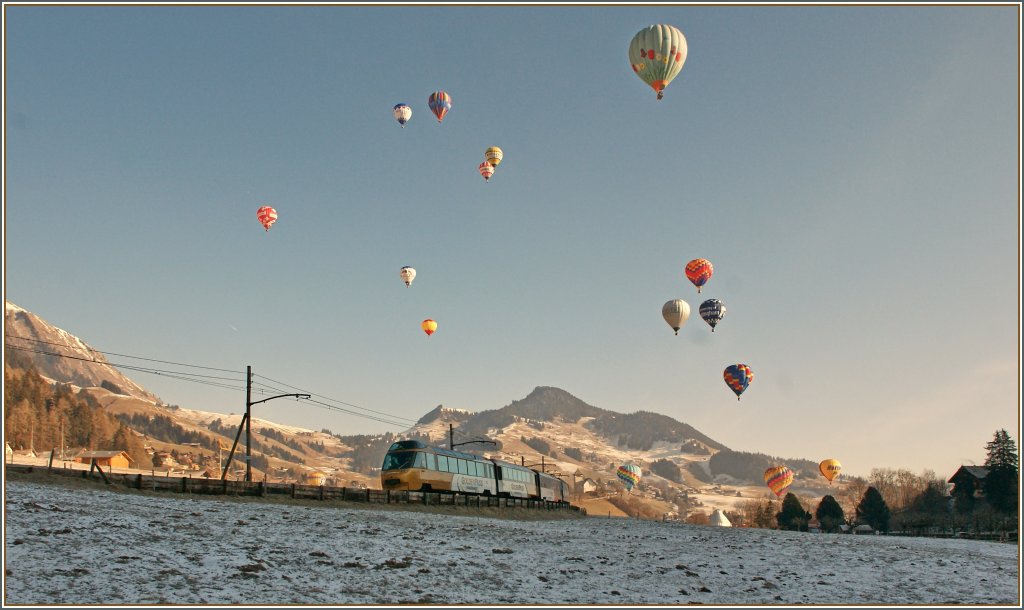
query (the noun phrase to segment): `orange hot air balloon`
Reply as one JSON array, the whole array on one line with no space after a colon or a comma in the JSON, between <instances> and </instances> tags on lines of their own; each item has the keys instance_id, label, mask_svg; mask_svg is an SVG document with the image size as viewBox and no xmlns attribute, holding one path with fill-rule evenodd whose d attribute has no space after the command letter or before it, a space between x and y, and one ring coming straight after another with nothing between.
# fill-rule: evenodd
<instances>
[{"instance_id":1,"label":"orange hot air balloon","mask_svg":"<svg viewBox=\"0 0 1024 610\"><path fill-rule=\"evenodd\" d=\"M780 498L784 496L791 485L793 481L793 473L787 466L776 466L767 469L764 474L764 480L766 484L776 496Z\"/></svg>"},{"instance_id":2,"label":"orange hot air balloon","mask_svg":"<svg viewBox=\"0 0 1024 610\"><path fill-rule=\"evenodd\" d=\"M701 288L712 276L713 272L713 265L706 259L693 259L685 267L685 275L697 288L700 294Z\"/></svg>"},{"instance_id":3,"label":"orange hot air balloon","mask_svg":"<svg viewBox=\"0 0 1024 610\"><path fill-rule=\"evenodd\" d=\"M437 328L437 322L431 319L426 319L422 322L421 327L428 336L433 334Z\"/></svg>"},{"instance_id":4,"label":"orange hot air balloon","mask_svg":"<svg viewBox=\"0 0 1024 610\"><path fill-rule=\"evenodd\" d=\"M840 474L842 467L838 460L830 458L822 461L819 465L819 469L821 473L830 483Z\"/></svg>"},{"instance_id":5,"label":"orange hot air balloon","mask_svg":"<svg viewBox=\"0 0 1024 610\"><path fill-rule=\"evenodd\" d=\"M266 231L277 221L277 212L273 207L267 206L263 206L258 209L257 214L258 221L264 226Z\"/></svg>"}]
</instances>

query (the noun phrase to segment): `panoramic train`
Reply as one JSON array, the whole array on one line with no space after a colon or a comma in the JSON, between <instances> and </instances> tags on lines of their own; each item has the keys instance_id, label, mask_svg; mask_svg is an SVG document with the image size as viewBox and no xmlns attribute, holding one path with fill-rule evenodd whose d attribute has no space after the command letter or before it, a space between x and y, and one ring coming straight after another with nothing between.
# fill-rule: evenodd
<instances>
[{"instance_id":1,"label":"panoramic train","mask_svg":"<svg viewBox=\"0 0 1024 610\"><path fill-rule=\"evenodd\" d=\"M448 491L492 496L537 499L568 503L570 499L569 485L558 477L517 464L447 449L429 446L415 439L393 442L385 456L381 471L382 488L386 490L430 491Z\"/></svg>"}]
</instances>

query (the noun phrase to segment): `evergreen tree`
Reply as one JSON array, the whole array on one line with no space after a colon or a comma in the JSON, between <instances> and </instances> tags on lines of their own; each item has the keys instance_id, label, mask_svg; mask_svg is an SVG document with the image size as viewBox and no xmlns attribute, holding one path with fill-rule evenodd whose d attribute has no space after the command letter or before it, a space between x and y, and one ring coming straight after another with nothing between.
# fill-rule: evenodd
<instances>
[{"instance_id":1,"label":"evergreen tree","mask_svg":"<svg viewBox=\"0 0 1024 610\"><path fill-rule=\"evenodd\" d=\"M891 514L889 508L881 494L876 488L872 486L867 489L862 499L856 508L856 516L858 523L863 523L871 526L873 529L884 532L888 531Z\"/></svg>"},{"instance_id":2,"label":"evergreen tree","mask_svg":"<svg viewBox=\"0 0 1024 610\"><path fill-rule=\"evenodd\" d=\"M791 493L787 493L783 501L781 510L776 516L776 520L780 528L785 530L802 531L807 531L807 524L811 517L811 513L806 511L795 494Z\"/></svg>"},{"instance_id":3,"label":"evergreen tree","mask_svg":"<svg viewBox=\"0 0 1024 610\"><path fill-rule=\"evenodd\" d=\"M822 531L829 532L835 532L840 530L840 526L845 524L845 516L842 508L833 496L829 495L824 495L815 512L815 516L820 522Z\"/></svg>"},{"instance_id":4,"label":"evergreen tree","mask_svg":"<svg viewBox=\"0 0 1024 610\"><path fill-rule=\"evenodd\" d=\"M988 473L984 479L982 484L986 499L990 506L999 511L1007 513L1016 513L1018 504L1018 456L1015 442L1009 436L1005 429L1001 429L994 434L993 440L986 445L987 457L984 466L988 469Z\"/></svg>"}]
</instances>

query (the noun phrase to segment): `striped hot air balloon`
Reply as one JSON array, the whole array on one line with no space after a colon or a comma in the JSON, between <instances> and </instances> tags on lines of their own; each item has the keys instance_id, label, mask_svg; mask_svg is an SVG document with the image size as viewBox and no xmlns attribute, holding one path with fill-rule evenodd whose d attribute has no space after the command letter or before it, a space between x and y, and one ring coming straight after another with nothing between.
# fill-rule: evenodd
<instances>
[{"instance_id":1,"label":"striped hot air balloon","mask_svg":"<svg viewBox=\"0 0 1024 610\"><path fill-rule=\"evenodd\" d=\"M490 177L494 174L495 167L486 161L484 161L478 166L478 170L480 174L486 181L484 182L489 181Z\"/></svg>"},{"instance_id":2,"label":"striped hot air balloon","mask_svg":"<svg viewBox=\"0 0 1024 610\"><path fill-rule=\"evenodd\" d=\"M451 96L446 91L435 91L428 97L428 105L431 111L437 118L439 123L442 122L445 116L451 108L452 104Z\"/></svg>"},{"instance_id":3,"label":"striped hot air balloon","mask_svg":"<svg viewBox=\"0 0 1024 610\"><path fill-rule=\"evenodd\" d=\"M769 489L780 498L784 496L793 482L794 475L792 471L787 467L783 465L781 466L775 466L767 469L764 474L764 480Z\"/></svg>"},{"instance_id":4,"label":"striped hot air balloon","mask_svg":"<svg viewBox=\"0 0 1024 610\"><path fill-rule=\"evenodd\" d=\"M622 481L629 493L633 487L638 484L642 476L640 467L632 464L625 465L620 465L617 469L617 477Z\"/></svg>"},{"instance_id":5,"label":"striped hot air balloon","mask_svg":"<svg viewBox=\"0 0 1024 610\"><path fill-rule=\"evenodd\" d=\"M493 146L486 149L484 157L486 162L495 167L499 165L503 157L503 151L499 147Z\"/></svg>"}]
</instances>

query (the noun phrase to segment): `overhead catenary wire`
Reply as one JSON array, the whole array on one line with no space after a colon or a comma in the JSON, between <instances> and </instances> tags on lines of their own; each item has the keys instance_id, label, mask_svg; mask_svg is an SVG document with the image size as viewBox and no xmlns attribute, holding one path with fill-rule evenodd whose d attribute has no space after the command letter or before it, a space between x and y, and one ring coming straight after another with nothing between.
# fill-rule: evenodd
<instances>
[{"instance_id":1,"label":"overhead catenary wire","mask_svg":"<svg viewBox=\"0 0 1024 610\"><path fill-rule=\"evenodd\" d=\"M245 391L244 382L237 386L238 378L146 367L48 351L13 344L5 341L5 346L14 350L81 361L102 366L152 374L234 391ZM419 422L416 420L374 410L319 394L312 393L295 386L254 373L253 377L258 377L270 382L270 384L256 381L252 382L251 389L261 394L268 393L286 393L286 389L299 390L325 400L359 410L357 411L324 402L313 400L308 402L326 409L400 427L409 427ZM229 369L169 361L104 351L85 346L91 352L101 356L114 355L125 358L200 369L234 373L244 376L245 372ZM65 344L37 339L11 335L6 338L62 347L66 349L76 349ZM232 381L237 384L226 383Z\"/></svg>"}]
</instances>

